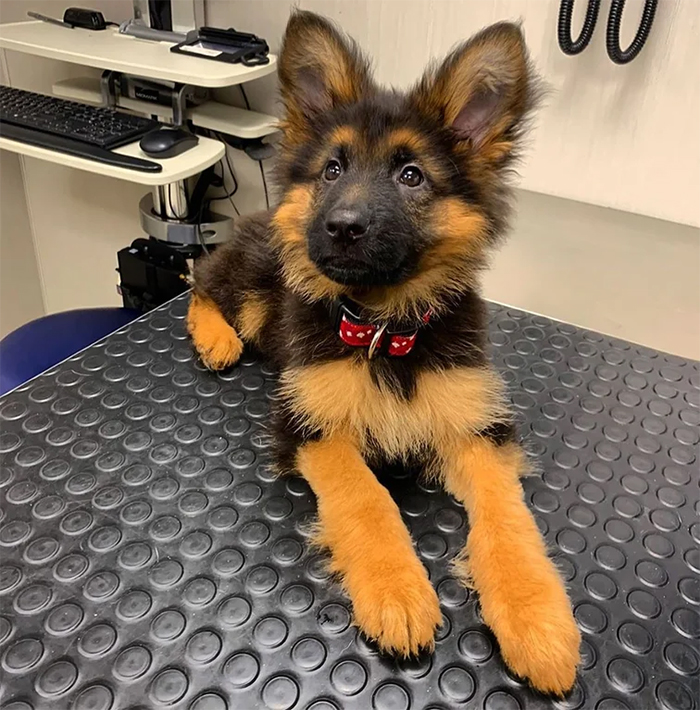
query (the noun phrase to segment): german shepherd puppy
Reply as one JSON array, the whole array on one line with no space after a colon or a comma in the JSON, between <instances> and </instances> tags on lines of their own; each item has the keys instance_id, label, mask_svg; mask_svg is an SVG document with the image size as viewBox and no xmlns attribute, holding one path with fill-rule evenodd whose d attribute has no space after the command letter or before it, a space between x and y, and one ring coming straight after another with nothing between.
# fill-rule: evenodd
<instances>
[{"instance_id":1,"label":"german shepherd puppy","mask_svg":"<svg viewBox=\"0 0 700 710\"><path fill-rule=\"evenodd\" d=\"M431 647L441 616L438 599L393 500L371 470L386 461L418 461L467 509L471 527L467 544L454 563L456 573L478 591L484 620L495 633L506 664L540 691L561 694L573 687L579 657L579 635L565 588L526 505L519 479L527 470L526 457L514 438L503 384L485 356L485 308L478 293L479 274L490 249L503 235L508 215L507 174L538 91L519 26L502 22L483 30L434 67L406 94L377 87L356 44L316 14L296 11L289 20L278 66L285 113L279 163L281 201L275 211L243 222L234 239L197 264L187 326L203 363L215 371L236 363L246 342L258 347L281 372L274 415L277 467L302 474L318 498L318 540L331 551L331 564L352 601L356 624L385 651L406 655Z\"/></svg>"}]
</instances>

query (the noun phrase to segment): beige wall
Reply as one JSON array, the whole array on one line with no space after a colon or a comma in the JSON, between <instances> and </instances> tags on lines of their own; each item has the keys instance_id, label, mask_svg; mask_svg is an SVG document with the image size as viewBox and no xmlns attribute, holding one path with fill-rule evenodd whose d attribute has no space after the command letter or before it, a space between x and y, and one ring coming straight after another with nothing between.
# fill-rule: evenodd
<instances>
[{"instance_id":1,"label":"beige wall","mask_svg":"<svg viewBox=\"0 0 700 710\"><path fill-rule=\"evenodd\" d=\"M488 298L662 350L700 360L700 230L692 227L531 192L519 191L513 232L507 245L496 255L484 281L484 292Z\"/></svg>"},{"instance_id":2,"label":"beige wall","mask_svg":"<svg viewBox=\"0 0 700 710\"><path fill-rule=\"evenodd\" d=\"M34 249L33 237L26 202L20 160L15 154L2 151L0 157L0 338L21 325L44 314L44 307L41 284Z\"/></svg>"},{"instance_id":3,"label":"beige wall","mask_svg":"<svg viewBox=\"0 0 700 710\"><path fill-rule=\"evenodd\" d=\"M700 44L691 42L700 27L693 11L699 1L664 0L649 45L630 67L614 67L605 56L603 38L608 2L602 3L600 25L589 50L578 58L565 58L555 45L556 0L301 0L300 5L328 14L351 32L373 54L379 79L404 87L418 76L428 58L442 54L454 43L490 21L521 16L535 57L556 90L544 112L522 172L522 186L532 190L687 223L698 223L700 153L698 146L700 75ZM510 242L499 255L486 282L487 297L677 353L700 358L699 232L681 225L524 191ZM29 159L23 161L27 196L47 312L78 307L121 304L115 289L116 252L141 234L136 205L145 188ZM287 0L206 0L207 23L217 26L236 26L265 36L276 50L292 4ZM11 84L48 93L56 79L89 73L83 68L5 51ZM258 166L244 155L230 151L241 187L235 202L244 213L264 206ZM276 78L266 77L245 86L254 109L276 112ZM131 13L131 0L92 0L90 6L103 10L109 19L121 20ZM0 0L0 20L7 21L9 6L20 20L27 7L25 0ZM59 14L63 7L57 0L32 1L32 9ZM635 24L641 0L629 0L625 28ZM240 106L240 92L235 87L219 93ZM217 210L231 212L228 203L218 203ZM5 212L8 202L3 190L0 207Z\"/></svg>"},{"instance_id":4,"label":"beige wall","mask_svg":"<svg viewBox=\"0 0 700 710\"><path fill-rule=\"evenodd\" d=\"M44 314L43 293L34 246L33 234L27 205L21 159L17 155L2 151L0 155L0 338L21 325ZM0 61L0 81L8 83L7 70L4 61ZM0 20L6 16L4 3L0 8Z\"/></svg>"}]
</instances>

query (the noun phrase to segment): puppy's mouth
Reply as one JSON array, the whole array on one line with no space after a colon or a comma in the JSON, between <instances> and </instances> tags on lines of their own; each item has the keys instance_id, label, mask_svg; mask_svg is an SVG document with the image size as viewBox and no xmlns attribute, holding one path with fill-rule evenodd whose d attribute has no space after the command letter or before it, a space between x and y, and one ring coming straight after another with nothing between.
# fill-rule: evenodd
<instances>
[{"instance_id":1,"label":"puppy's mouth","mask_svg":"<svg viewBox=\"0 0 700 710\"><path fill-rule=\"evenodd\" d=\"M333 257L326 257L314 260L319 271L333 281L341 285L353 287L367 287L395 285L405 278L406 274L404 267L400 264L388 269L379 264L369 264L354 260L335 256Z\"/></svg>"}]
</instances>

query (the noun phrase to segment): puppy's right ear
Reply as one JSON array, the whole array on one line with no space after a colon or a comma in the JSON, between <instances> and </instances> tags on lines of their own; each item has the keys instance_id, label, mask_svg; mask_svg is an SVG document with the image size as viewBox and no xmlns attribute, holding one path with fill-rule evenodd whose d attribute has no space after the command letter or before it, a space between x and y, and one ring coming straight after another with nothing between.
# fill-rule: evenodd
<instances>
[{"instance_id":1,"label":"puppy's right ear","mask_svg":"<svg viewBox=\"0 0 700 710\"><path fill-rule=\"evenodd\" d=\"M515 154L528 116L538 103L541 93L540 83L531 65L520 25L502 22L488 27L454 50L439 67L429 69L410 96L417 112L436 121L449 129L459 148L471 157L473 167L482 166L488 170L505 166Z\"/></svg>"},{"instance_id":2,"label":"puppy's right ear","mask_svg":"<svg viewBox=\"0 0 700 710\"><path fill-rule=\"evenodd\" d=\"M316 116L335 107L356 101L372 87L369 65L352 39L343 36L327 19L308 11L294 11L289 19L283 41L278 70L281 87L281 93L286 112L286 123L288 138L305 133L309 124Z\"/></svg>"}]
</instances>

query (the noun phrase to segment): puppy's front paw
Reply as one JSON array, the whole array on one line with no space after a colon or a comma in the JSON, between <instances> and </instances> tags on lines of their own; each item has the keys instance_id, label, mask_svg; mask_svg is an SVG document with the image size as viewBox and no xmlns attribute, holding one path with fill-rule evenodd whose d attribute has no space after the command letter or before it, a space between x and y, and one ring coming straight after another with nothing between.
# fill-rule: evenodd
<instances>
[{"instance_id":1,"label":"puppy's front paw","mask_svg":"<svg viewBox=\"0 0 700 710\"><path fill-rule=\"evenodd\" d=\"M237 362L243 352L243 344L236 332L226 321L216 306L211 302L197 295L193 295L188 311L187 320L187 327L200 357L205 365L212 370L221 370Z\"/></svg>"},{"instance_id":2,"label":"puppy's front paw","mask_svg":"<svg viewBox=\"0 0 700 710\"><path fill-rule=\"evenodd\" d=\"M547 560L552 569L537 579L514 580L499 598L482 598L482 609L485 621L496 635L504 661L514 673L529 680L533 687L541 692L562 695L573 687L580 658L580 636L565 589L552 563Z\"/></svg>"},{"instance_id":3,"label":"puppy's front paw","mask_svg":"<svg viewBox=\"0 0 700 710\"><path fill-rule=\"evenodd\" d=\"M534 688L544 693L549 693L561 696L573 688L580 659L579 647L580 643L580 634L571 614L564 615L548 609L541 609L531 615L531 620L523 624L520 629L508 628L503 624L494 624L494 630L499 641L502 655L506 663L514 673L529 680Z\"/></svg>"},{"instance_id":4,"label":"puppy's front paw","mask_svg":"<svg viewBox=\"0 0 700 710\"><path fill-rule=\"evenodd\" d=\"M438 598L420 562L416 558L408 567L388 569L384 566L378 566L353 576L353 580L347 580L356 622L365 635L374 640L383 651L404 656L415 655L422 649L433 649L435 631L442 621Z\"/></svg>"}]
</instances>

